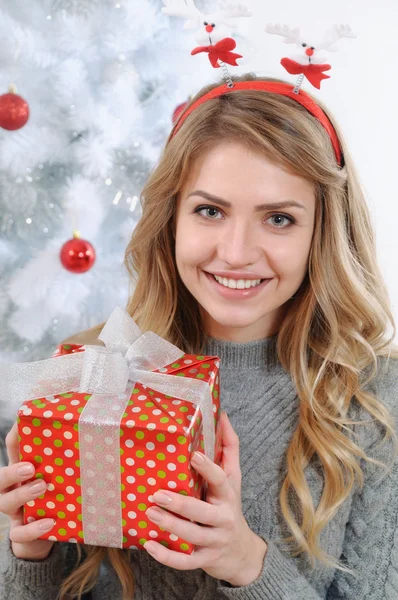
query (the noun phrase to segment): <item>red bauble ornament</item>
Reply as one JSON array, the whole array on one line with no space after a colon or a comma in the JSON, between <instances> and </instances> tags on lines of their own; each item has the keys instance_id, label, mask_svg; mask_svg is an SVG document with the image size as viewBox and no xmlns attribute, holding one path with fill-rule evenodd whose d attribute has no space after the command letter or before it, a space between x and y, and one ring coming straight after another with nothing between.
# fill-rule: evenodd
<instances>
[{"instance_id":1,"label":"red bauble ornament","mask_svg":"<svg viewBox=\"0 0 398 600\"><path fill-rule=\"evenodd\" d=\"M79 233L75 231L73 239L68 240L62 247L60 253L60 260L65 269L74 273L82 273L88 271L93 266L96 256L94 248L88 241L80 239Z\"/></svg>"},{"instance_id":2,"label":"red bauble ornament","mask_svg":"<svg viewBox=\"0 0 398 600\"><path fill-rule=\"evenodd\" d=\"M189 102L189 100L178 105L173 112L172 119L173 126L176 123L180 115L185 109Z\"/></svg>"},{"instance_id":3,"label":"red bauble ornament","mask_svg":"<svg viewBox=\"0 0 398 600\"><path fill-rule=\"evenodd\" d=\"M29 118L29 105L23 98L15 93L15 87L10 85L9 92L0 96L0 127L7 130L16 130L21 128L25 125Z\"/></svg>"}]
</instances>

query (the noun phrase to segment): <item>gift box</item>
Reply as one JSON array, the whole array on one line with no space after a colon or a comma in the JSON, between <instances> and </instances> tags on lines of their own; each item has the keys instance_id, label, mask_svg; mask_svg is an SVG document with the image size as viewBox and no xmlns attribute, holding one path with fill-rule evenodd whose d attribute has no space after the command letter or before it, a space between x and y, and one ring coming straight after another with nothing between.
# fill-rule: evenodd
<instances>
[{"instance_id":1,"label":"gift box","mask_svg":"<svg viewBox=\"0 0 398 600\"><path fill-rule=\"evenodd\" d=\"M57 521L54 528L39 539L125 548L141 548L146 541L154 539L173 550L190 554L194 548L192 544L162 529L147 518L145 511L154 504L152 494L160 488L205 500L206 484L190 465L190 457L196 449L203 452L220 465L222 451L220 435L219 358L214 356L200 356L184 353L152 332L142 334L132 319L120 309L115 309L99 336L106 346L65 346L58 348L55 358L19 366L25 370L23 390L34 384L31 392L18 411L17 418L20 447L20 460L34 462L37 476L48 483L46 493L24 505L24 522L29 523L38 518L51 517ZM34 377L29 372L34 366L38 365ZM47 392L32 396L33 391Z\"/></svg>"}]
</instances>

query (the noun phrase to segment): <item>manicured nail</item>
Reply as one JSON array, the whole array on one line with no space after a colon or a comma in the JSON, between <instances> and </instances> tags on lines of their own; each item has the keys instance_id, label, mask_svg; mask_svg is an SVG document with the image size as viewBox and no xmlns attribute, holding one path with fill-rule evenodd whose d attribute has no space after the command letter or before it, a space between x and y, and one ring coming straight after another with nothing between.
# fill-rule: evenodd
<instances>
[{"instance_id":1,"label":"manicured nail","mask_svg":"<svg viewBox=\"0 0 398 600\"><path fill-rule=\"evenodd\" d=\"M53 519L43 519L39 521L39 526L38 524L39 529L43 530L47 530L51 528L55 525L56 521Z\"/></svg>"},{"instance_id":2,"label":"manicured nail","mask_svg":"<svg viewBox=\"0 0 398 600\"><path fill-rule=\"evenodd\" d=\"M198 466L203 464L204 462L204 455L198 452L194 452L194 453L191 458L191 462L198 465Z\"/></svg>"},{"instance_id":3,"label":"manicured nail","mask_svg":"<svg viewBox=\"0 0 398 600\"><path fill-rule=\"evenodd\" d=\"M17 472L18 476L23 477L30 475L31 475L34 473L34 469L33 465L29 464L25 464L17 468Z\"/></svg>"},{"instance_id":4,"label":"manicured nail","mask_svg":"<svg viewBox=\"0 0 398 600\"><path fill-rule=\"evenodd\" d=\"M155 507L150 507L146 512L150 520L156 522L160 522L163 516L162 511L159 509Z\"/></svg>"},{"instance_id":5,"label":"manicured nail","mask_svg":"<svg viewBox=\"0 0 398 600\"><path fill-rule=\"evenodd\" d=\"M34 495L38 493L43 493L46 489L46 487L45 482L40 481L38 482L33 482L28 486L29 490L30 493Z\"/></svg>"},{"instance_id":6,"label":"manicured nail","mask_svg":"<svg viewBox=\"0 0 398 600\"><path fill-rule=\"evenodd\" d=\"M161 504L166 505L170 504L171 500L172 500L170 496L163 492L156 492L153 496L155 502Z\"/></svg>"}]
</instances>

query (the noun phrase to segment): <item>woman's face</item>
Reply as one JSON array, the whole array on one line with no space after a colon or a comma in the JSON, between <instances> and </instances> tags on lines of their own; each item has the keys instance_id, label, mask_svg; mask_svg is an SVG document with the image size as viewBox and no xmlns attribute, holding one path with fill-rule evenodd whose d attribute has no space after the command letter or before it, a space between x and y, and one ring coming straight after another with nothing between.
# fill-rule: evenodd
<instances>
[{"instance_id":1,"label":"woman's face","mask_svg":"<svg viewBox=\"0 0 398 600\"><path fill-rule=\"evenodd\" d=\"M222 142L195 162L189 178L177 200L176 227L176 265L182 281L200 305L207 335L223 340L242 342L252 341L270 336L277 332L288 307L287 302L300 286L307 272L309 254L314 226L315 192L311 183L271 163L261 155L253 152L236 142ZM260 207L256 206L295 201L300 206ZM267 279L257 287L247 288L248 280ZM222 276L222 283L215 281L214 274ZM223 284L236 285L237 289L226 288Z\"/></svg>"}]
</instances>

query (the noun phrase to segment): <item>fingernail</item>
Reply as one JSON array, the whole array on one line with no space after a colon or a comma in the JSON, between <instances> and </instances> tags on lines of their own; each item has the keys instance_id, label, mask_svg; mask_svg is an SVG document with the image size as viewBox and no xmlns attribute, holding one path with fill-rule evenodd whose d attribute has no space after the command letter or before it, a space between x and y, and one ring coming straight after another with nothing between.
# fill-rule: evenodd
<instances>
[{"instance_id":1,"label":"fingernail","mask_svg":"<svg viewBox=\"0 0 398 600\"><path fill-rule=\"evenodd\" d=\"M23 477L30 475L31 475L34 473L34 469L33 465L27 464L28 465L23 465L17 468L17 472L18 476Z\"/></svg>"},{"instance_id":2,"label":"fingernail","mask_svg":"<svg viewBox=\"0 0 398 600\"><path fill-rule=\"evenodd\" d=\"M160 504L167 505L171 502L172 498L163 492L157 492L153 495L154 501Z\"/></svg>"},{"instance_id":3,"label":"fingernail","mask_svg":"<svg viewBox=\"0 0 398 600\"><path fill-rule=\"evenodd\" d=\"M161 510L157 508L153 507L150 507L146 512L146 513L151 521L158 522L160 522L162 518L163 515Z\"/></svg>"},{"instance_id":4,"label":"fingernail","mask_svg":"<svg viewBox=\"0 0 398 600\"><path fill-rule=\"evenodd\" d=\"M191 458L191 462L195 463L198 465L200 465L204 463L204 455L198 452L194 452L194 453Z\"/></svg>"},{"instance_id":5,"label":"fingernail","mask_svg":"<svg viewBox=\"0 0 398 600\"><path fill-rule=\"evenodd\" d=\"M143 547L149 554L154 555L156 552L156 546L150 542L147 542Z\"/></svg>"},{"instance_id":6,"label":"fingernail","mask_svg":"<svg viewBox=\"0 0 398 600\"><path fill-rule=\"evenodd\" d=\"M44 481L40 481L38 482L32 482L28 487L31 494L42 493L45 489L46 491L46 486Z\"/></svg>"},{"instance_id":7,"label":"fingernail","mask_svg":"<svg viewBox=\"0 0 398 600\"><path fill-rule=\"evenodd\" d=\"M51 528L55 525L56 521L53 519L43 519L39 521L39 526L38 524L39 529L44 530L50 529Z\"/></svg>"}]
</instances>

